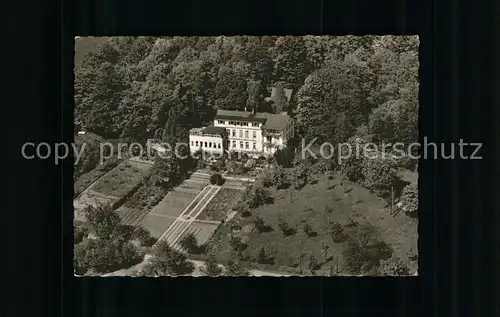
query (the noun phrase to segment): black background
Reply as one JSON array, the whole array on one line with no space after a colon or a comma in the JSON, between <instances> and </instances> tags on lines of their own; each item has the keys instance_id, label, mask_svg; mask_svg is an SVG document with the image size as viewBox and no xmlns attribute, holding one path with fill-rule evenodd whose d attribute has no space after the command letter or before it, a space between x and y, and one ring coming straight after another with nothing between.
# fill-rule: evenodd
<instances>
[{"instance_id":1,"label":"black background","mask_svg":"<svg viewBox=\"0 0 500 317\"><path fill-rule=\"evenodd\" d=\"M9 2L2 18L7 24L8 36L3 38L2 51L8 55L4 59L2 97L3 141L7 144L0 153L3 168L2 229L1 285L5 290L1 299L0 316L183 316L208 315L223 316L326 316L330 315L423 316L493 316L500 313L498 285L499 245L494 226L498 227L498 168L494 166L499 156L495 140L499 137L500 101L496 93L500 88L498 3L454 0L428 1L346 1L342 3L312 0L296 1L179 0L175 1L55 1L30 0ZM419 244L420 276L407 278L159 278L74 278L72 271L72 160L56 166L52 160L22 160L20 149L23 142L73 142L73 54L74 36L105 35L188 35L251 34L256 35L323 34L342 35L347 34L420 34L421 91L420 134L435 142L484 142L480 153L484 160L429 160L420 162L420 209Z\"/></svg>"}]
</instances>

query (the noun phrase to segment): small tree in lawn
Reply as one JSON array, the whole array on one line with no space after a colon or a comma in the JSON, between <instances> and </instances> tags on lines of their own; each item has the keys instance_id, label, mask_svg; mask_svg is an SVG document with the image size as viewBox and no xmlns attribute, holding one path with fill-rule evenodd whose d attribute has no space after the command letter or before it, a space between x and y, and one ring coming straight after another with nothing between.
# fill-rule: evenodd
<instances>
[{"instance_id":1,"label":"small tree in lawn","mask_svg":"<svg viewBox=\"0 0 500 317\"><path fill-rule=\"evenodd\" d=\"M280 229L286 237L290 228L287 222L280 218L278 221L278 225Z\"/></svg>"},{"instance_id":2,"label":"small tree in lawn","mask_svg":"<svg viewBox=\"0 0 500 317\"><path fill-rule=\"evenodd\" d=\"M257 262L262 264L266 264L268 262L268 258L265 251L264 247L262 247L259 252L258 255Z\"/></svg>"},{"instance_id":3,"label":"small tree in lawn","mask_svg":"<svg viewBox=\"0 0 500 317\"><path fill-rule=\"evenodd\" d=\"M213 254L210 254L205 262L204 266L201 269L202 272L207 275L212 277L219 276L222 272L222 268L218 265L217 260Z\"/></svg>"},{"instance_id":4,"label":"small tree in lawn","mask_svg":"<svg viewBox=\"0 0 500 317\"><path fill-rule=\"evenodd\" d=\"M272 176L272 181L273 185L278 189L281 189L286 187L287 185L286 177L284 169L280 166L278 166L274 171L274 172Z\"/></svg>"},{"instance_id":5,"label":"small tree in lawn","mask_svg":"<svg viewBox=\"0 0 500 317\"><path fill-rule=\"evenodd\" d=\"M308 237L312 237L313 236L315 232L314 231L310 225L306 223L305 225L304 223L303 229L306 234Z\"/></svg>"},{"instance_id":6,"label":"small tree in lawn","mask_svg":"<svg viewBox=\"0 0 500 317\"><path fill-rule=\"evenodd\" d=\"M325 243L323 241L322 245L323 257L326 259L328 259L328 254L329 246Z\"/></svg>"},{"instance_id":7,"label":"small tree in lawn","mask_svg":"<svg viewBox=\"0 0 500 317\"><path fill-rule=\"evenodd\" d=\"M407 215L413 217L417 217L418 209L418 184L414 183L406 185L403 189L400 199L400 203L401 207Z\"/></svg>"},{"instance_id":8,"label":"small tree in lawn","mask_svg":"<svg viewBox=\"0 0 500 317\"><path fill-rule=\"evenodd\" d=\"M317 270L319 266L319 263L317 259L311 254L309 257L308 265L309 269L313 272Z\"/></svg>"},{"instance_id":9,"label":"small tree in lawn","mask_svg":"<svg viewBox=\"0 0 500 317\"><path fill-rule=\"evenodd\" d=\"M332 237L332 241L335 243L340 243L344 241L345 241L346 236L345 238L344 230L342 226L339 222L334 222L330 227L330 232Z\"/></svg>"},{"instance_id":10,"label":"small tree in lawn","mask_svg":"<svg viewBox=\"0 0 500 317\"><path fill-rule=\"evenodd\" d=\"M293 187L296 189L300 189L304 187L309 181L309 168L307 163L303 162L302 162L294 168L293 175Z\"/></svg>"}]
</instances>

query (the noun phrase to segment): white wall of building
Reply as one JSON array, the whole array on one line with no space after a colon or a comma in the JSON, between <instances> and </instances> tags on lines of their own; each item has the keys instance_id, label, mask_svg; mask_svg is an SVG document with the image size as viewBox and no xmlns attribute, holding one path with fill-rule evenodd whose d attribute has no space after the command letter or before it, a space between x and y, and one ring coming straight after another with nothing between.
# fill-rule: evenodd
<instances>
[{"instance_id":1,"label":"white wall of building","mask_svg":"<svg viewBox=\"0 0 500 317\"><path fill-rule=\"evenodd\" d=\"M189 138L189 144L191 153L195 153L199 150L203 150L209 152L214 152L221 153L224 151L223 138L219 136L190 135Z\"/></svg>"},{"instance_id":2,"label":"white wall of building","mask_svg":"<svg viewBox=\"0 0 500 317\"><path fill-rule=\"evenodd\" d=\"M248 122L248 126L234 125L229 124L230 120L214 120L214 126L226 128L226 130L228 133L228 138L229 142L228 149L229 151L256 152L263 152L263 140L261 127L262 125L261 123L257 123L255 127L252 122ZM248 142L248 150L246 146ZM255 150L254 147L254 142L255 144Z\"/></svg>"},{"instance_id":3,"label":"white wall of building","mask_svg":"<svg viewBox=\"0 0 500 317\"><path fill-rule=\"evenodd\" d=\"M268 148L264 146L268 141L266 137L264 137L262 130L262 123L256 123L248 122L248 126L236 124L237 120L220 120L214 119L214 126L225 128L228 134L228 138L229 142L228 147L228 151L246 152L253 153L258 152L266 154L272 154L279 148L284 148L288 140L292 138L294 134L294 127L292 119L289 122L282 132L280 136L274 135L272 136L270 141L275 146ZM245 124L245 121L239 121Z\"/></svg>"}]
</instances>

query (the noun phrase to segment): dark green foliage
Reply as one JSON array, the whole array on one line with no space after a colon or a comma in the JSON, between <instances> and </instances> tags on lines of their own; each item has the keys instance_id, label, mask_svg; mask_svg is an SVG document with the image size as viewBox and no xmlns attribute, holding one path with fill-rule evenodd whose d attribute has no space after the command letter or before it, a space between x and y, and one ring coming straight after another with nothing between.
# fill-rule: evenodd
<instances>
[{"instance_id":1,"label":"dark green foliage","mask_svg":"<svg viewBox=\"0 0 500 317\"><path fill-rule=\"evenodd\" d=\"M308 266L311 271L315 271L321 266L318 260L311 254L309 257L308 262Z\"/></svg>"},{"instance_id":2,"label":"dark green foliage","mask_svg":"<svg viewBox=\"0 0 500 317\"><path fill-rule=\"evenodd\" d=\"M418 38L397 36L299 37L286 36L266 37L237 36L233 37L146 37L80 38L76 46L77 66L75 72L75 118L84 123L90 131L98 133L107 139L120 137L128 142L144 140L163 128L163 139L172 142L186 141L188 128L204 125L212 121L215 109L239 109L259 103L262 111L272 111L272 106L262 100L269 95L269 87L278 86L278 96L274 111L286 111L282 88L294 88L292 104L296 103L298 112L296 132L309 139L318 137L318 141L341 142L354 135L360 126L369 126L366 132L374 135L374 139L384 141L397 140L405 143L416 141L418 110ZM99 42L86 49L86 42Z\"/></svg>"},{"instance_id":3,"label":"dark green foliage","mask_svg":"<svg viewBox=\"0 0 500 317\"><path fill-rule=\"evenodd\" d=\"M316 235L316 233L309 224L304 224L303 229L303 230L306 234L308 237L312 237Z\"/></svg>"},{"instance_id":4,"label":"dark green foliage","mask_svg":"<svg viewBox=\"0 0 500 317\"><path fill-rule=\"evenodd\" d=\"M343 255L345 259L349 272L355 274L372 273L379 269L381 261L391 258L393 251L390 246L380 239L377 229L372 225L367 223L351 229L348 234L347 243L343 251Z\"/></svg>"},{"instance_id":5,"label":"dark green foliage","mask_svg":"<svg viewBox=\"0 0 500 317\"><path fill-rule=\"evenodd\" d=\"M286 167L290 167L295 157L295 148L290 146L288 146L283 149L280 149L275 152L274 156L275 158L277 163L281 166Z\"/></svg>"},{"instance_id":6,"label":"dark green foliage","mask_svg":"<svg viewBox=\"0 0 500 317\"><path fill-rule=\"evenodd\" d=\"M153 167L150 172L149 183L155 186L158 186L166 188L171 188L175 186L181 182L187 170L181 170L180 160L173 155L171 157L165 158L158 158L156 159Z\"/></svg>"},{"instance_id":7,"label":"dark green foliage","mask_svg":"<svg viewBox=\"0 0 500 317\"><path fill-rule=\"evenodd\" d=\"M294 168L293 175L292 184L295 189L300 189L303 187L310 181L309 176L310 171L309 168L309 164L304 161L300 161L302 162Z\"/></svg>"},{"instance_id":8,"label":"dark green foliage","mask_svg":"<svg viewBox=\"0 0 500 317\"><path fill-rule=\"evenodd\" d=\"M79 271L85 271L92 269L100 273L110 272L122 268L131 266L141 261L142 257L137 252L134 246L128 242L119 240L113 241L108 241L100 239L94 239L86 238L74 248L76 269Z\"/></svg>"},{"instance_id":9,"label":"dark green foliage","mask_svg":"<svg viewBox=\"0 0 500 317\"><path fill-rule=\"evenodd\" d=\"M120 218L118 214L108 205L99 205L96 207L90 206L86 207L83 211L85 217L93 230L93 231L98 238L104 240L110 240L116 237L121 233Z\"/></svg>"},{"instance_id":10,"label":"dark green foliage","mask_svg":"<svg viewBox=\"0 0 500 317\"><path fill-rule=\"evenodd\" d=\"M213 185L222 185L224 180L221 174L216 173L212 175L211 175L210 179L210 183Z\"/></svg>"},{"instance_id":11,"label":"dark green foliage","mask_svg":"<svg viewBox=\"0 0 500 317\"><path fill-rule=\"evenodd\" d=\"M262 205L268 202L269 198L269 193L259 184L257 183L253 185L246 188L242 196L241 201L244 206L252 209Z\"/></svg>"},{"instance_id":12,"label":"dark green foliage","mask_svg":"<svg viewBox=\"0 0 500 317\"><path fill-rule=\"evenodd\" d=\"M156 241L156 239L151 236L150 232L142 227L140 227L140 226L136 228L132 234L132 237L140 242L142 246L151 247Z\"/></svg>"},{"instance_id":13,"label":"dark green foliage","mask_svg":"<svg viewBox=\"0 0 500 317\"><path fill-rule=\"evenodd\" d=\"M400 197L400 208L411 217L418 217L418 183L412 183L406 186L405 186Z\"/></svg>"},{"instance_id":14,"label":"dark green foliage","mask_svg":"<svg viewBox=\"0 0 500 317\"><path fill-rule=\"evenodd\" d=\"M330 233L332 237L332 241L335 243L341 243L345 241L346 237L344 233L344 230L342 226L339 222L335 222L331 224L330 229Z\"/></svg>"},{"instance_id":15,"label":"dark green foliage","mask_svg":"<svg viewBox=\"0 0 500 317\"><path fill-rule=\"evenodd\" d=\"M284 236L289 236L295 234L297 230L296 229L291 227L284 219L280 218L278 221L278 225Z\"/></svg>"},{"instance_id":16,"label":"dark green foliage","mask_svg":"<svg viewBox=\"0 0 500 317\"><path fill-rule=\"evenodd\" d=\"M193 272L194 268L193 264L187 261L186 260L186 256L180 252L174 250L164 241L160 241L153 249L153 257L143 270L141 274L145 276L160 276L171 275L173 276L189 274Z\"/></svg>"}]
</instances>

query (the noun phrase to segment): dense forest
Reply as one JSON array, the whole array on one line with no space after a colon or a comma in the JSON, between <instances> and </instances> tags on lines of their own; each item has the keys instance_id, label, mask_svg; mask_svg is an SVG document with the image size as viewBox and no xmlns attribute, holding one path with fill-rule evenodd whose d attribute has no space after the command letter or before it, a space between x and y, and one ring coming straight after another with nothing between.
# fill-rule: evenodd
<instances>
[{"instance_id":1,"label":"dense forest","mask_svg":"<svg viewBox=\"0 0 500 317\"><path fill-rule=\"evenodd\" d=\"M344 142L356 134L376 142L416 142L418 133L418 37L380 36L350 36L336 37L328 36L282 37L272 36L254 37L244 36L220 37L114 37L98 43L96 49L87 53L75 70L75 118L89 130L107 139L118 139L142 142L161 128L163 140L186 140L189 129L210 122L217 109L242 110L249 100L259 103L259 110L271 112L282 108L265 102L270 87L275 86L282 92L284 87L293 89L292 101L286 111L296 116L299 135L308 138L317 137L319 141Z\"/></svg>"}]
</instances>

